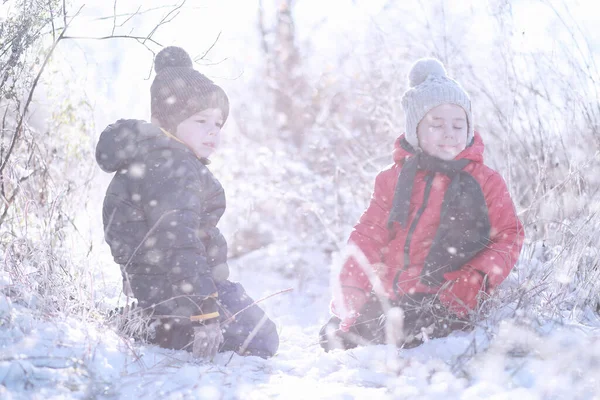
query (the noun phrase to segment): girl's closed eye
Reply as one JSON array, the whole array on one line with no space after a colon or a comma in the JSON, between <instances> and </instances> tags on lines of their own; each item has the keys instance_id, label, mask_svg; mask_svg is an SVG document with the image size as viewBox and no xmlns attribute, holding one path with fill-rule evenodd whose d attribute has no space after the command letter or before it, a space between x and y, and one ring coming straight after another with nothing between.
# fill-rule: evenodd
<instances>
[{"instance_id":1,"label":"girl's closed eye","mask_svg":"<svg viewBox=\"0 0 600 400\"><path fill-rule=\"evenodd\" d=\"M204 119L199 119L197 120L196 121L196 122L204 124L202 123L206 123L206 120Z\"/></svg>"},{"instance_id":2,"label":"girl's closed eye","mask_svg":"<svg viewBox=\"0 0 600 400\"><path fill-rule=\"evenodd\" d=\"M222 122L218 122L214 124L219 128L222 128L223 124Z\"/></svg>"}]
</instances>

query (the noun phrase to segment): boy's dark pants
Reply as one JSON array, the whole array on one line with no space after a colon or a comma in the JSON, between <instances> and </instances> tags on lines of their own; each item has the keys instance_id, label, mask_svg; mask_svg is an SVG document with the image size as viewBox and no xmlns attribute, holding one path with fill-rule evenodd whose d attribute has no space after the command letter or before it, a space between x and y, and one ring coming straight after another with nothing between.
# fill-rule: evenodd
<instances>
[{"instance_id":1,"label":"boy's dark pants","mask_svg":"<svg viewBox=\"0 0 600 400\"><path fill-rule=\"evenodd\" d=\"M244 345L243 355L251 355L266 358L273 356L279 347L279 339L275 324L268 318L264 312L246 293L241 284L228 281L224 281L216 284L218 292L218 302L221 327L224 337L224 341L218 352L233 351L238 352ZM191 351L194 337L193 326L189 321L180 321L174 324L173 320L163 319L156 325L155 336L151 341L165 348L184 349ZM230 320L230 317L247 307L246 309ZM254 335L252 339L248 339L250 335Z\"/></svg>"},{"instance_id":2,"label":"boy's dark pants","mask_svg":"<svg viewBox=\"0 0 600 400\"><path fill-rule=\"evenodd\" d=\"M396 344L403 348L410 348L418 346L424 342L421 333L422 328L426 329L428 338L438 338L448 336L452 331L469 329L469 322L452 315L444 309L434 295L417 295L404 298L399 302L391 302L390 307L401 307L404 312L404 341ZM342 332L339 328L341 320L334 315L322 328L319 334L319 341L322 348L327 352L334 349L351 349L360 345L387 344L386 329L386 316L381 303L376 296L372 294L360 313L355 323L348 332Z\"/></svg>"}]
</instances>

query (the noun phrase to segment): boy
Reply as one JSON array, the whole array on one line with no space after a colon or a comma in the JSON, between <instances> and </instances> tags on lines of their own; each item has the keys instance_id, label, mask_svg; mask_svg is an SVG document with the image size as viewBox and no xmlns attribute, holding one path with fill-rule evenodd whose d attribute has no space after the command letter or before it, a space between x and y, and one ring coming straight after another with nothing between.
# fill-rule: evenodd
<instances>
[{"instance_id":1,"label":"boy","mask_svg":"<svg viewBox=\"0 0 600 400\"><path fill-rule=\"evenodd\" d=\"M192 60L182 48L168 47L157 54L155 61L156 76L151 87L151 102L152 124L134 120L120 120L103 130L96 151L96 159L102 170L115 174L107 190L103 208L105 237L115 260L121 267L125 287L129 286L142 309L156 321L156 331L152 341L163 347L192 351L196 357L212 359L217 351L232 350L244 355L271 357L277 351L279 340L275 325L247 295L240 284L228 281L227 244L216 225L226 209L224 189L207 167L209 156L218 148L221 128L227 119L229 111L228 97L222 89L193 68Z\"/></svg>"}]
</instances>

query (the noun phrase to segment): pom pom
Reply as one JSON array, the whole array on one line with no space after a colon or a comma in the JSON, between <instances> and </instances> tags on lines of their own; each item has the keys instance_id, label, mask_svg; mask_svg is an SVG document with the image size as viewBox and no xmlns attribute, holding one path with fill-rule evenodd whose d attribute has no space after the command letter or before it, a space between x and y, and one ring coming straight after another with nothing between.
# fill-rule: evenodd
<instances>
[{"instance_id":1,"label":"pom pom","mask_svg":"<svg viewBox=\"0 0 600 400\"><path fill-rule=\"evenodd\" d=\"M193 64L191 58L187 52L183 49L179 47L174 46L170 46L163 49L156 55L155 60L155 72L158 74L166 68L193 68Z\"/></svg>"},{"instance_id":2,"label":"pom pom","mask_svg":"<svg viewBox=\"0 0 600 400\"><path fill-rule=\"evenodd\" d=\"M427 58L418 60L412 67L408 75L410 87L414 87L420 84L426 80L430 75L442 76L446 76L446 71L443 65L439 60L431 58Z\"/></svg>"}]
</instances>

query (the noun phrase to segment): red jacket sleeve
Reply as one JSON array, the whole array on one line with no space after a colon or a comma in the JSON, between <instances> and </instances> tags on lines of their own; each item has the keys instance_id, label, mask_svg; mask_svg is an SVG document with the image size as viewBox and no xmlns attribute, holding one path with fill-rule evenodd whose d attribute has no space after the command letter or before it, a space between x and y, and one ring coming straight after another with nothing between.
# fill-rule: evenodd
<instances>
[{"instance_id":1,"label":"red jacket sleeve","mask_svg":"<svg viewBox=\"0 0 600 400\"><path fill-rule=\"evenodd\" d=\"M480 290L490 291L497 287L508 275L517 262L524 240L524 229L515 212L515 208L504 180L498 173L494 173L485 183L482 187L488 209L491 227L490 234L490 244L458 271L445 274L445 278L452 282L451 286L440 294L440 300L452 311L459 316L463 316L470 310L477 306L477 296Z\"/></svg>"},{"instance_id":2,"label":"red jacket sleeve","mask_svg":"<svg viewBox=\"0 0 600 400\"><path fill-rule=\"evenodd\" d=\"M362 215L353 230L348 241L349 249L349 257L343 266L339 276L342 289L342 294L345 308L360 311L372 289L372 283L369 277L369 273L374 272L373 265L382 262L382 251L388 244L390 240L390 235L387 224L394 192L394 187L387 181L393 176L398 176L389 170L385 170L376 177L374 190L368 207ZM367 261L367 265L362 265L361 260ZM334 313L336 302L334 298Z\"/></svg>"},{"instance_id":3,"label":"red jacket sleeve","mask_svg":"<svg viewBox=\"0 0 600 400\"><path fill-rule=\"evenodd\" d=\"M482 251L469 262L469 266L483 273L487 278L487 289L494 289L507 277L517 261L524 241L524 229L517 215L506 184L503 179L498 173L494 173L486 182L483 187L483 191L488 209L491 227L490 234L490 242L489 247Z\"/></svg>"}]
</instances>

